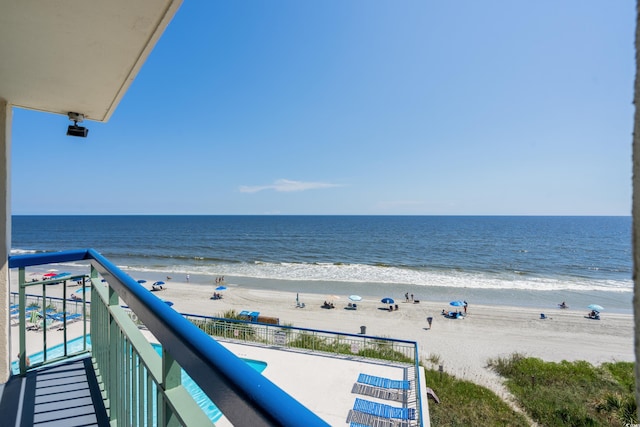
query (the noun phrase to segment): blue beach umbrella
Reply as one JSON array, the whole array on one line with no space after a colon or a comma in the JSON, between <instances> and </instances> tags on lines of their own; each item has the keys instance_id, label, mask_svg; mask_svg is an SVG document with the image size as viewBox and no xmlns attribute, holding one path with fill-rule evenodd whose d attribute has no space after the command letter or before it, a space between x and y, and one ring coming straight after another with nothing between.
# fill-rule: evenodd
<instances>
[{"instance_id":1,"label":"blue beach umbrella","mask_svg":"<svg viewBox=\"0 0 640 427\"><path fill-rule=\"evenodd\" d=\"M157 282L153 283L153 286L160 286L165 284L165 282L163 281L155 281Z\"/></svg>"},{"instance_id":2,"label":"blue beach umbrella","mask_svg":"<svg viewBox=\"0 0 640 427\"><path fill-rule=\"evenodd\" d=\"M62 278L62 277L71 275L71 273L69 272L63 272L51 277L54 279Z\"/></svg>"},{"instance_id":3,"label":"blue beach umbrella","mask_svg":"<svg viewBox=\"0 0 640 427\"><path fill-rule=\"evenodd\" d=\"M385 304L393 304L394 302L394 300L393 299L389 297L386 297L382 299L381 302Z\"/></svg>"},{"instance_id":4,"label":"blue beach umbrella","mask_svg":"<svg viewBox=\"0 0 640 427\"><path fill-rule=\"evenodd\" d=\"M455 301L451 301L450 304L452 306L460 307L465 305L463 301L457 300Z\"/></svg>"},{"instance_id":5,"label":"blue beach umbrella","mask_svg":"<svg viewBox=\"0 0 640 427\"><path fill-rule=\"evenodd\" d=\"M136 281L139 282L137 283L143 284L147 282L146 280L142 279Z\"/></svg>"},{"instance_id":6,"label":"blue beach umbrella","mask_svg":"<svg viewBox=\"0 0 640 427\"><path fill-rule=\"evenodd\" d=\"M220 291L222 291L228 289L224 286L217 286L219 287L215 288L215 290Z\"/></svg>"},{"instance_id":7,"label":"blue beach umbrella","mask_svg":"<svg viewBox=\"0 0 640 427\"><path fill-rule=\"evenodd\" d=\"M75 293L80 294L84 291L83 290L86 292L90 292L91 291L91 287L89 286L90 287L81 288L76 290Z\"/></svg>"},{"instance_id":8,"label":"blue beach umbrella","mask_svg":"<svg viewBox=\"0 0 640 427\"><path fill-rule=\"evenodd\" d=\"M603 310L605 309L601 306L597 304L592 304L588 306L587 307L587 308L594 311L598 311L598 312Z\"/></svg>"}]
</instances>

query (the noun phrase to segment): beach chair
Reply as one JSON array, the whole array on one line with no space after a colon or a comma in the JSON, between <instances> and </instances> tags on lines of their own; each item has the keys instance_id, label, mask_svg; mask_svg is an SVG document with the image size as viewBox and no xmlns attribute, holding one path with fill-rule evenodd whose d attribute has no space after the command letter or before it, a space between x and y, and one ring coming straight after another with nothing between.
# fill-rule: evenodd
<instances>
[{"instance_id":1,"label":"beach chair","mask_svg":"<svg viewBox=\"0 0 640 427\"><path fill-rule=\"evenodd\" d=\"M363 413L390 420L392 419L411 420L415 420L415 409L413 408L396 407L376 402L370 401L364 399L356 398L353 409L354 411Z\"/></svg>"},{"instance_id":2,"label":"beach chair","mask_svg":"<svg viewBox=\"0 0 640 427\"><path fill-rule=\"evenodd\" d=\"M362 373L360 373L357 382L381 388L393 389L408 390L410 389L410 380L394 380L386 378L369 375Z\"/></svg>"},{"instance_id":3,"label":"beach chair","mask_svg":"<svg viewBox=\"0 0 640 427\"><path fill-rule=\"evenodd\" d=\"M56 313L48 315L47 317L55 321L63 322L66 320L67 323L72 323L79 320L82 316L82 315L78 313L72 314L67 312L65 313L59 312L61 313Z\"/></svg>"},{"instance_id":4,"label":"beach chair","mask_svg":"<svg viewBox=\"0 0 640 427\"><path fill-rule=\"evenodd\" d=\"M352 388L352 393L359 394L376 398L381 399L399 402L404 402L406 393L402 390L396 389L387 389L364 384L355 382Z\"/></svg>"}]
</instances>

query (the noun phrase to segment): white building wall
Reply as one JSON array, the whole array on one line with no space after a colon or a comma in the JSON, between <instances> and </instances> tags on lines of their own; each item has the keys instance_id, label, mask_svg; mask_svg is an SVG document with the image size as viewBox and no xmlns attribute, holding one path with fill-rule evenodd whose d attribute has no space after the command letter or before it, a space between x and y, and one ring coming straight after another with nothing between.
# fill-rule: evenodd
<instances>
[{"instance_id":1,"label":"white building wall","mask_svg":"<svg viewBox=\"0 0 640 427\"><path fill-rule=\"evenodd\" d=\"M12 107L6 100L0 99L0 225L0 263L0 385L8 380L10 372L10 348L11 342L10 335L9 294L10 296L8 258L11 247L11 152L11 137Z\"/></svg>"}]
</instances>

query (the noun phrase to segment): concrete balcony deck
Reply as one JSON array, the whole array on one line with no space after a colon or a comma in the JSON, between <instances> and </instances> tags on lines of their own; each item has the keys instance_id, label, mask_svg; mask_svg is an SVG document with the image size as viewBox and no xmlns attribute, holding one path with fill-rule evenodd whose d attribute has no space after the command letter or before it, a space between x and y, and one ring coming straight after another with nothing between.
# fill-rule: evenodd
<instances>
[{"instance_id":1,"label":"concrete balcony deck","mask_svg":"<svg viewBox=\"0 0 640 427\"><path fill-rule=\"evenodd\" d=\"M91 357L87 355L73 360L65 361L28 372L25 377L13 376L10 381L0 387L0 413L2 417L0 424L4 426L31 426L62 427L85 426L109 426L109 421L97 378L92 364Z\"/></svg>"}]
</instances>

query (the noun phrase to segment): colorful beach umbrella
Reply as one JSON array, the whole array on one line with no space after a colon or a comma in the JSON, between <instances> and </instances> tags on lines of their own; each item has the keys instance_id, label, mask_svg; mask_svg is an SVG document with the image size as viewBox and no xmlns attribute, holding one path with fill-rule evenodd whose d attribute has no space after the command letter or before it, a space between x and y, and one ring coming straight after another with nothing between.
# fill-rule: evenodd
<instances>
[{"instance_id":1,"label":"colorful beach umbrella","mask_svg":"<svg viewBox=\"0 0 640 427\"><path fill-rule=\"evenodd\" d=\"M450 304L452 306L460 307L465 305L464 302L464 301L457 300L455 301L451 301Z\"/></svg>"},{"instance_id":2,"label":"colorful beach umbrella","mask_svg":"<svg viewBox=\"0 0 640 427\"><path fill-rule=\"evenodd\" d=\"M392 298L388 297L386 297L382 299L381 302L385 304L393 304L395 302Z\"/></svg>"},{"instance_id":3,"label":"colorful beach umbrella","mask_svg":"<svg viewBox=\"0 0 640 427\"><path fill-rule=\"evenodd\" d=\"M349 298L349 300L354 301L361 301L362 299L362 297L358 295L351 295L347 298Z\"/></svg>"},{"instance_id":4,"label":"colorful beach umbrella","mask_svg":"<svg viewBox=\"0 0 640 427\"><path fill-rule=\"evenodd\" d=\"M43 277L47 277L47 278L56 276L58 274L54 273L47 273L43 274Z\"/></svg>"},{"instance_id":5,"label":"colorful beach umbrella","mask_svg":"<svg viewBox=\"0 0 640 427\"><path fill-rule=\"evenodd\" d=\"M589 309L595 311L603 311L604 309L603 307L597 304L592 304L586 307Z\"/></svg>"}]
</instances>

